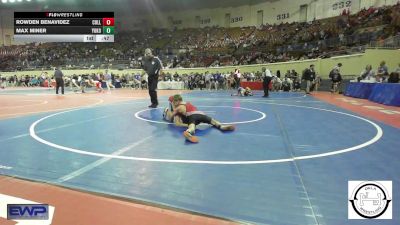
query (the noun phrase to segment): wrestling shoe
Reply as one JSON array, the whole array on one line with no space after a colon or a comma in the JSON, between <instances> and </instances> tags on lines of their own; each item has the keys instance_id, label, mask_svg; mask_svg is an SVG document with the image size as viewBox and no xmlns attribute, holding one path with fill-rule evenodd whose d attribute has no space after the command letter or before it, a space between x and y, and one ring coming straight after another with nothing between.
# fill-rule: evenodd
<instances>
[{"instance_id":1,"label":"wrestling shoe","mask_svg":"<svg viewBox=\"0 0 400 225\"><path fill-rule=\"evenodd\" d=\"M199 139L195 136L194 136L187 131L184 131L183 134L185 138L189 141L193 143L198 143L199 141Z\"/></svg>"},{"instance_id":2,"label":"wrestling shoe","mask_svg":"<svg viewBox=\"0 0 400 225\"><path fill-rule=\"evenodd\" d=\"M234 131L235 130L235 126L233 125L225 125L227 126L222 126L221 125L220 130L225 131Z\"/></svg>"}]
</instances>

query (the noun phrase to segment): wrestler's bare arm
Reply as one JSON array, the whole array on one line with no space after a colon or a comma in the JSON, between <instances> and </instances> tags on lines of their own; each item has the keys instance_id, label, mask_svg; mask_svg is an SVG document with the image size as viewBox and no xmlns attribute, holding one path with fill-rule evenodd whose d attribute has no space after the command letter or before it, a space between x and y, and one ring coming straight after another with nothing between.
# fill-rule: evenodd
<instances>
[{"instance_id":1,"label":"wrestler's bare arm","mask_svg":"<svg viewBox=\"0 0 400 225\"><path fill-rule=\"evenodd\" d=\"M183 127L188 127L188 124L183 123L181 117L182 116L175 116L174 119L174 123L176 126Z\"/></svg>"}]
</instances>

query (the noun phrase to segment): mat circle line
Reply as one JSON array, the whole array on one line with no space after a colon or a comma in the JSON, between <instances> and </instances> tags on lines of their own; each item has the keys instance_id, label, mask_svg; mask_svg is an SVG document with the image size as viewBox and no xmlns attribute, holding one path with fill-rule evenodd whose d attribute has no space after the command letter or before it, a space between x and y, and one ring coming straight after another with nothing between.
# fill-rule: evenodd
<instances>
[{"instance_id":1,"label":"mat circle line","mask_svg":"<svg viewBox=\"0 0 400 225\"><path fill-rule=\"evenodd\" d=\"M232 122L228 122L220 123L225 125L228 124L242 124L256 122L265 118L266 118L266 114L260 111L252 109L242 107L226 106L197 106L200 107L206 107L225 108L242 109L244 110L256 112L262 115L258 118L257 119L244 121ZM135 118L148 122L163 124L172 124L174 123L163 121L150 120L139 116L140 114L141 113L147 111L156 110L149 108L151 109L147 109L141 110L135 113ZM158 107L158 109L162 109L164 108Z\"/></svg>"},{"instance_id":2,"label":"mat circle line","mask_svg":"<svg viewBox=\"0 0 400 225\"><path fill-rule=\"evenodd\" d=\"M256 160L234 161L224 160L226 161L196 160L182 160L172 159L152 158L136 157L106 154L90 152L78 149L76 149L60 145L50 142L41 138L36 134L35 127L41 122L49 118L62 114L83 109L82 108L64 111L52 114L44 117L32 123L29 129L30 136L39 142L46 145L62 150L76 153L86 155L108 158L120 159L138 161L169 163L194 164L230 165L241 165L264 164L291 162L299 160L312 159L336 155L357 150L371 145L379 140L383 135L383 131L381 127L375 123L367 119L347 113L326 109L304 106L293 105L273 103L263 103L267 104L311 109L335 113L344 115L359 119L372 125L377 131L375 136L371 139L361 144L347 148L323 153L287 158L267 160Z\"/></svg>"}]
</instances>

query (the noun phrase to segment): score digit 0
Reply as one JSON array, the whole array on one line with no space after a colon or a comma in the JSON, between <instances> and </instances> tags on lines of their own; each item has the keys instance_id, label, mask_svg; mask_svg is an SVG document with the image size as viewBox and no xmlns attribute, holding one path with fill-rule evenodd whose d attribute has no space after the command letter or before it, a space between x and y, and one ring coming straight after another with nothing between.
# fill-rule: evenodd
<instances>
[{"instance_id":1,"label":"score digit 0","mask_svg":"<svg viewBox=\"0 0 400 225\"><path fill-rule=\"evenodd\" d=\"M103 34L114 34L114 27L103 26Z\"/></svg>"},{"instance_id":2,"label":"score digit 0","mask_svg":"<svg viewBox=\"0 0 400 225\"><path fill-rule=\"evenodd\" d=\"M103 18L103 26L114 26L114 18Z\"/></svg>"}]
</instances>

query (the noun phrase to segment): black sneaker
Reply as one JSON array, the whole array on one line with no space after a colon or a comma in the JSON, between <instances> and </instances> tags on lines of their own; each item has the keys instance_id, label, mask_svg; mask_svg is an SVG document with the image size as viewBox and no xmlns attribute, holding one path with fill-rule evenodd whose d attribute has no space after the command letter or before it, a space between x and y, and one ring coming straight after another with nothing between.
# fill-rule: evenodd
<instances>
[{"instance_id":1,"label":"black sneaker","mask_svg":"<svg viewBox=\"0 0 400 225\"><path fill-rule=\"evenodd\" d=\"M152 104L147 107L151 108L157 108L158 105L156 104Z\"/></svg>"}]
</instances>

